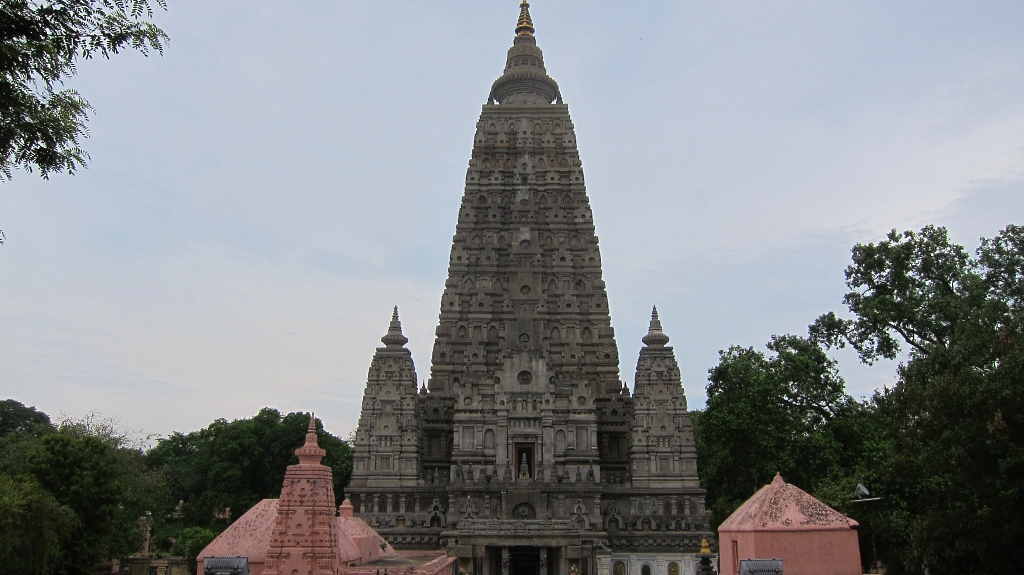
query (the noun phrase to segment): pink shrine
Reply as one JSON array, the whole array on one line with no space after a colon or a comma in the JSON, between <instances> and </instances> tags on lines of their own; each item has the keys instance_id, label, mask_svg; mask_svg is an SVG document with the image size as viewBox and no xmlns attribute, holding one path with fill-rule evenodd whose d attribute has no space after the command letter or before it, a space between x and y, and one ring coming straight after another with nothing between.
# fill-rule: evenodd
<instances>
[{"instance_id":1,"label":"pink shrine","mask_svg":"<svg viewBox=\"0 0 1024 575\"><path fill-rule=\"evenodd\" d=\"M295 451L300 463L287 467L280 499L267 499L257 504L232 524L198 555L198 572L202 572L204 559L211 556L232 557L248 557L251 575L339 575L349 567L369 563L396 553L376 532L360 519L353 517L353 508L348 500L336 509L331 468L320 464L326 452L318 446L314 420L312 416L304 445Z\"/></svg>"},{"instance_id":2,"label":"pink shrine","mask_svg":"<svg viewBox=\"0 0 1024 575\"><path fill-rule=\"evenodd\" d=\"M836 511L797 487L785 483L778 473L773 481L758 491L723 522L719 528L720 575L736 575L739 570L739 562L744 559L782 559L785 575L858 575L862 574L857 532L854 528L858 523Z\"/></svg>"}]
</instances>

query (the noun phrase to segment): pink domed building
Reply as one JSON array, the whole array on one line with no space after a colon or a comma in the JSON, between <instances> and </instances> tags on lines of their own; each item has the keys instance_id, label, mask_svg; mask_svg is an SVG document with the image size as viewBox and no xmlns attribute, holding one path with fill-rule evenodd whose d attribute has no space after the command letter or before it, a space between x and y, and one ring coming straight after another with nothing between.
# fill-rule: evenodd
<instances>
[{"instance_id":1,"label":"pink domed building","mask_svg":"<svg viewBox=\"0 0 1024 575\"><path fill-rule=\"evenodd\" d=\"M787 484L778 473L771 483L762 488L742 505L719 527L720 575L736 575L742 559L782 559L785 575L858 575L862 574L857 532L854 528L858 523L836 511L795 486Z\"/></svg>"}]
</instances>

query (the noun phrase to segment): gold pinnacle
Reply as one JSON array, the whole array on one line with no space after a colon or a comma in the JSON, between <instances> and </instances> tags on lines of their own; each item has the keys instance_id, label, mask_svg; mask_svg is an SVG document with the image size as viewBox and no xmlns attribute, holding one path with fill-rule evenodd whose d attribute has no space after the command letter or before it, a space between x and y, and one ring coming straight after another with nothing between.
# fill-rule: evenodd
<instances>
[{"instance_id":1,"label":"gold pinnacle","mask_svg":"<svg viewBox=\"0 0 1024 575\"><path fill-rule=\"evenodd\" d=\"M529 9L530 4L527 0L523 0L520 5L521 11L517 26L515 30L517 35L522 36L527 35L532 36L535 31Z\"/></svg>"}]
</instances>

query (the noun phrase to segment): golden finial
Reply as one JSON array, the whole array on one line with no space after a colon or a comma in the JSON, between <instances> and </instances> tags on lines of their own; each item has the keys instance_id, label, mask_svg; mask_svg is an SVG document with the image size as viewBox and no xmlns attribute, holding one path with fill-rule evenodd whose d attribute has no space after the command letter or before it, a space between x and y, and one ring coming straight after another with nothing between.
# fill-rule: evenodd
<instances>
[{"instance_id":1,"label":"golden finial","mask_svg":"<svg viewBox=\"0 0 1024 575\"><path fill-rule=\"evenodd\" d=\"M711 554L709 543L707 539L701 539L701 545L700 554L706 555Z\"/></svg>"},{"instance_id":2,"label":"golden finial","mask_svg":"<svg viewBox=\"0 0 1024 575\"><path fill-rule=\"evenodd\" d=\"M521 11L519 19L515 31L518 36L523 36L525 35L532 36L535 31L529 9L530 4L527 0L523 0L520 5Z\"/></svg>"}]
</instances>

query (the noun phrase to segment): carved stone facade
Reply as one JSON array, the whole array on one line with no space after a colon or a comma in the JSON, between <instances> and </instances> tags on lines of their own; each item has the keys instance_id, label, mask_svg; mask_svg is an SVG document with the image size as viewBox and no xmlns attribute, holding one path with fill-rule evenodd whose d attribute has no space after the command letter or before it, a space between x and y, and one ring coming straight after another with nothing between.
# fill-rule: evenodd
<instances>
[{"instance_id":1,"label":"carved stone facade","mask_svg":"<svg viewBox=\"0 0 1024 575\"><path fill-rule=\"evenodd\" d=\"M547 74L525 0L504 73L494 84L478 122L444 290L427 385L417 392L415 372L396 313L370 368L356 440L355 467L349 489L357 513L397 547L448 546L463 571L486 575L610 575L612 554L675 554L678 560L655 563L689 567L702 539L713 537L697 476L693 434L675 358L655 313L638 362L633 396L619 378L619 360L602 273L600 253L571 118L555 83ZM657 571L648 575L680 575Z\"/></svg>"}]
</instances>

